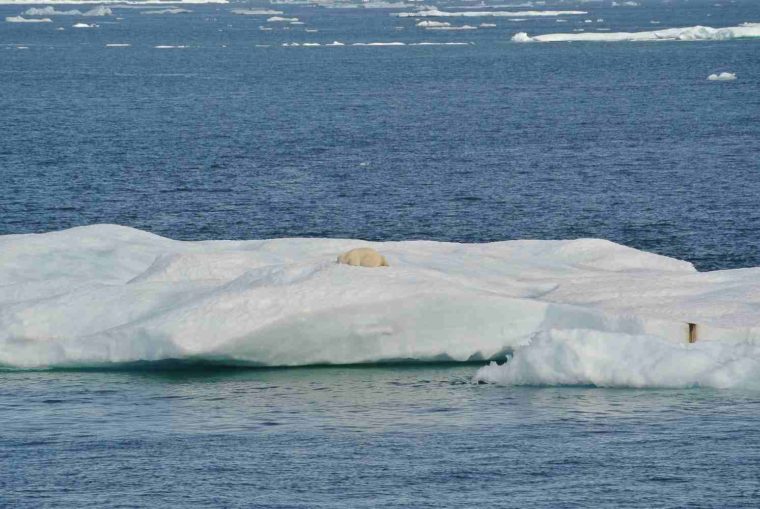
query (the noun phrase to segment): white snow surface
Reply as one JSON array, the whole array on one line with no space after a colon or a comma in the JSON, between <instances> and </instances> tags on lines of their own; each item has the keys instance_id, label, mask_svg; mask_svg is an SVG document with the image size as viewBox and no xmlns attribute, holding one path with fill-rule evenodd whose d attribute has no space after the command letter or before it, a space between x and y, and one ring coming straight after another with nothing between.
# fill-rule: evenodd
<instances>
[{"instance_id":1,"label":"white snow surface","mask_svg":"<svg viewBox=\"0 0 760 509\"><path fill-rule=\"evenodd\" d=\"M121 226L97 225L48 233L0 236L0 366L23 368L102 365L112 363L182 359L275 366L364 363L400 360L453 360L504 359L507 352L517 349L507 368L489 368L480 374L485 380L509 383L585 383L645 385L657 379L657 362L635 367L639 371L600 378L585 374L583 366L606 366L606 357L619 364L637 364L649 350L674 361L706 358L730 370L729 360L743 358L755 363L760 342L760 268L698 273L691 264L596 239L565 241L511 241L481 244L464 244L424 241L386 242L298 238L269 240L182 242ZM362 246L373 247L387 257L391 267L370 269L336 264L337 254ZM726 385L717 373L708 380L696 367L662 385L697 383ZM699 323L699 342L687 345L688 322ZM573 362L580 363L574 370L560 372Z\"/></svg>"},{"instance_id":2,"label":"white snow surface","mask_svg":"<svg viewBox=\"0 0 760 509\"><path fill-rule=\"evenodd\" d=\"M638 41L688 41L711 40L727 40L741 38L753 38L760 37L760 23L744 23L734 27L716 28L705 26L696 26L680 28L673 28L653 31L631 32L585 33L559 33L530 36L524 32L519 32L512 37L513 42L563 42L586 41L609 42Z\"/></svg>"},{"instance_id":3,"label":"white snow surface","mask_svg":"<svg viewBox=\"0 0 760 509\"><path fill-rule=\"evenodd\" d=\"M508 363L499 365L495 362L478 370L473 380L504 385L590 385L600 387L668 388L712 387L717 388L745 388L760 389L760 343L755 341L722 342L716 341L698 342L690 345L673 343L656 337L603 332L579 329L539 333L527 346L518 348Z\"/></svg>"}]
</instances>

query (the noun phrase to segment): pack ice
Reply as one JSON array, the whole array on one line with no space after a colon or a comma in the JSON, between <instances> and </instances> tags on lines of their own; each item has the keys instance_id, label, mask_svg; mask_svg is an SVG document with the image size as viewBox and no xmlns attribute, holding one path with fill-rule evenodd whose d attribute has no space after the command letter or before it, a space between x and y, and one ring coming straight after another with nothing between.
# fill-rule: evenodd
<instances>
[{"instance_id":1,"label":"pack ice","mask_svg":"<svg viewBox=\"0 0 760 509\"><path fill-rule=\"evenodd\" d=\"M547 334L562 345L565 337L647 338L669 346L688 348L688 322L699 323L699 345L751 342L760 337L760 268L698 273L690 263L632 249L603 240L541 241L522 240L480 244L464 244L426 241L383 242L310 238L239 241L180 242L138 230L114 225L96 225L48 233L0 236L0 365L18 368L95 365L168 359L184 359L273 366L361 363L401 360L452 360L505 359L505 353L536 343ZM391 267L375 270L334 263L338 254L357 247L371 247L386 256Z\"/></svg>"}]
</instances>

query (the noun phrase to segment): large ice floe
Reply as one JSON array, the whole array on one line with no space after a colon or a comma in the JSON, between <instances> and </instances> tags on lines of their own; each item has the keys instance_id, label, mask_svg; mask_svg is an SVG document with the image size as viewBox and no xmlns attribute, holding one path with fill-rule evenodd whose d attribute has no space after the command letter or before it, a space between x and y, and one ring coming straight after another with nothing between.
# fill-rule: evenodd
<instances>
[{"instance_id":1,"label":"large ice floe","mask_svg":"<svg viewBox=\"0 0 760 509\"><path fill-rule=\"evenodd\" d=\"M0 366L19 368L102 365L167 359L272 366L363 363L390 361L504 360L510 352L515 356L505 365L482 368L476 379L495 383L629 385L642 386L732 385L732 381L760 374L760 268L700 273L689 263L595 239L563 241L510 241L481 244L462 244L426 241L378 242L332 239L293 239L187 242L172 240L127 227L98 225L42 234L0 236ZM336 256L354 247L372 247L386 257L390 267L366 268L336 264ZM697 323L697 343L688 344L689 323Z\"/></svg>"},{"instance_id":2,"label":"large ice floe","mask_svg":"<svg viewBox=\"0 0 760 509\"><path fill-rule=\"evenodd\" d=\"M688 41L711 40L727 40L741 38L753 38L760 37L760 23L744 23L735 27L715 28L704 26L698 26L679 28L673 28L653 31L631 32L584 33L558 33L530 36L524 32L519 32L512 37L513 42L565 42L586 41L609 42L638 41Z\"/></svg>"}]
</instances>

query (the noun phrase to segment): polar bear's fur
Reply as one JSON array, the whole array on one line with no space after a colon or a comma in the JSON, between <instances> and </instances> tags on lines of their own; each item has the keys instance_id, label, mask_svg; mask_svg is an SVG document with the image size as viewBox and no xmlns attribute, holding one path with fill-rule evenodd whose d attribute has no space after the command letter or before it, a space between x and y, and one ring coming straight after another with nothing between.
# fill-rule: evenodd
<instances>
[{"instance_id":1,"label":"polar bear's fur","mask_svg":"<svg viewBox=\"0 0 760 509\"><path fill-rule=\"evenodd\" d=\"M357 248L348 251L339 256L337 260L338 264L345 264L353 266L372 267L387 267L388 265L387 261L384 256L380 254L372 248Z\"/></svg>"}]
</instances>

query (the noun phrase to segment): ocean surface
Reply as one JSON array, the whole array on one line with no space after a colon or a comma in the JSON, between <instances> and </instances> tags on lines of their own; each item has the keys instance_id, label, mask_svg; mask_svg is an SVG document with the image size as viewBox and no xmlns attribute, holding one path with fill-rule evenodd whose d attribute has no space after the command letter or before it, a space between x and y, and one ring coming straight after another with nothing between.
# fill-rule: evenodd
<instances>
[{"instance_id":1,"label":"ocean surface","mask_svg":"<svg viewBox=\"0 0 760 509\"><path fill-rule=\"evenodd\" d=\"M301 236L465 241L599 237L692 262L702 271L760 265L760 40L635 43L516 44L509 40L516 33L635 31L701 25L720 27L760 21L759 1L637 1L639 5L613 7L611 2L561 2L496 10L577 9L589 14L546 18L429 18L454 25L494 23L497 27L455 31L422 30L415 19L388 15L412 9L332 9L302 5L189 5L185 14L141 14L146 8L113 8L113 17L51 16L52 23L0 23L0 235L48 231L95 223L119 223L177 239L246 239ZM0 370L0 507L757 507L760 503L760 393L754 390L519 387L472 384L472 377L483 363L259 369L162 363L118 366L111 370ZM231 8L278 8L304 26L231 13ZM0 19L19 15L30 6L0 5ZM436 4L442 9L487 10L462 2ZM719 72L737 73L736 81L712 82L706 77ZM379 42L404 42L398 46L352 46ZM91 7L56 5L57 11ZM80 21L98 27L73 28Z\"/></svg>"}]
</instances>

